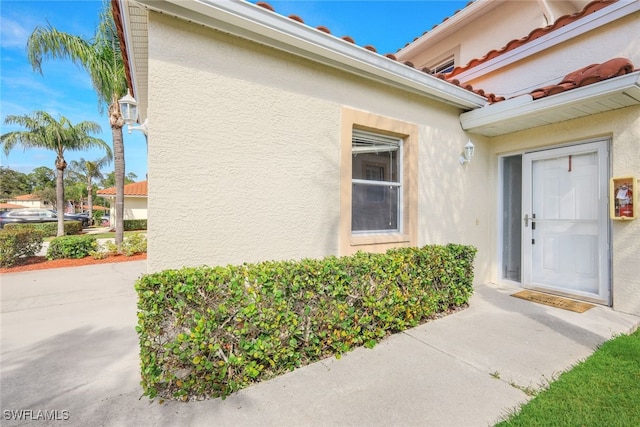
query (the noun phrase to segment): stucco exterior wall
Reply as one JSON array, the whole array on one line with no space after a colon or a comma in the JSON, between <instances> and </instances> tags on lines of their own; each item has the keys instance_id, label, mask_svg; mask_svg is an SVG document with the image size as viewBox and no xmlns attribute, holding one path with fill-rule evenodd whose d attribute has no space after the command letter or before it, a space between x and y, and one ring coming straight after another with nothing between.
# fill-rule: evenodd
<instances>
[{"instance_id":1,"label":"stucco exterior wall","mask_svg":"<svg viewBox=\"0 0 640 427\"><path fill-rule=\"evenodd\" d=\"M24 207L33 208L55 209L55 206L53 206L40 200L28 200L14 199L11 199L6 202L12 204L20 205Z\"/></svg>"},{"instance_id":2,"label":"stucco exterior wall","mask_svg":"<svg viewBox=\"0 0 640 427\"><path fill-rule=\"evenodd\" d=\"M123 214L124 220L137 219L148 219L148 206L147 197L138 197L124 196L124 210ZM110 226L115 228L115 198L111 196L110 201L109 217L111 222Z\"/></svg>"},{"instance_id":3,"label":"stucco exterior wall","mask_svg":"<svg viewBox=\"0 0 640 427\"><path fill-rule=\"evenodd\" d=\"M492 49L499 49L511 40L521 38L527 35L529 29L540 27L547 25L539 1L506 1L499 5L488 14L480 17L451 32L435 40L417 54L407 55L400 52L399 59L403 61L410 61L419 68L432 66L434 61L445 59L451 52L455 53L455 66L463 66L473 59L484 57ZM491 27L491 31L486 30Z\"/></svg>"},{"instance_id":4,"label":"stucco exterior wall","mask_svg":"<svg viewBox=\"0 0 640 427\"><path fill-rule=\"evenodd\" d=\"M147 215L148 210L147 205L147 197L125 197L124 204L124 220L133 219L147 219Z\"/></svg>"},{"instance_id":5,"label":"stucco exterior wall","mask_svg":"<svg viewBox=\"0 0 640 427\"><path fill-rule=\"evenodd\" d=\"M602 63L613 58L620 57L629 58L636 68L640 67L640 31L640 11L566 41L542 52L472 80L466 79L463 74L457 77L463 82L472 84L474 88L481 88L488 92L507 97L515 96L524 93L529 93L535 89L553 84L557 84L568 74L591 64Z\"/></svg>"},{"instance_id":6,"label":"stucco exterior wall","mask_svg":"<svg viewBox=\"0 0 640 427\"><path fill-rule=\"evenodd\" d=\"M489 154L485 143L478 141L472 164L460 166L458 159L468 138L460 128L458 109L438 103L240 39L151 12L149 16L149 120L152 124L149 135L149 217L148 270L155 271L174 267L221 264L340 255L340 158L341 110L344 106L415 124L419 131L418 194L418 244L455 242L477 245L476 282L488 280L489 249L487 239L490 227L487 213L490 201L481 195L486 187Z\"/></svg>"},{"instance_id":7,"label":"stucco exterior wall","mask_svg":"<svg viewBox=\"0 0 640 427\"><path fill-rule=\"evenodd\" d=\"M610 176L625 176L632 175L640 179L640 107L629 107L622 109L503 136L493 138L490 147L491 153L498 156L507 153L521 153L528 150L584 141L601 137L609 137L611 141L610 153L611 167ZM640 218L632 221L611 221L612 297L614 310L640 315L640 237ZM490 168L494 171L494 182L497 182L497 156L495 165ZM498 280L498 271L492 271L494 280ZM497 258L491 265L498 265ZM491 234L497 236L497 229ZM497 245L495 253L497 257Z\"/></svg>"}]
</instances>

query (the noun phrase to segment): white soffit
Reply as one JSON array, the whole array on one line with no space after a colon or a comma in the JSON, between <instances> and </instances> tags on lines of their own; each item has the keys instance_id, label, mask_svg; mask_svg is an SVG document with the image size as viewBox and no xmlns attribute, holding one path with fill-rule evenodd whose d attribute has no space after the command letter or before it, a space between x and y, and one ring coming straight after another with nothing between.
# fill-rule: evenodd
<instances>
[{"instance_id":1,"label":"white soffit","mask_svg":"<svg viewBox=\"0 0 640 427\"><path fill-rule=\"evenodd\" d=\"M140 123L147 117L148 75L148 55L147 10L141 7L135 2L123 0L119 0L119 4L122 17L122 23L125 35L125 45L127 49L129 65L132 75L132 81L134 95L139 104Z\"/></svg>"},{"instance_id":2,"label":"white soffit","mask_svg":"<svg viewBox=\"0 0 640 427\"><path fill-rule=\"evenodd\" d=\"M524 95L461 114L460 118L462 127L465 131L491 137L510 133L573 119L635 105L640 105L640 71L624 75L536 100L529 95Z\"/></svg>"},{"instance_id":3,"label":"white soffit","mask_svg":"<svg viewBox=\"0 0 640 427\"><path fill-rule=\"evenodd\" d=\"M486 98L395 61L296 21L242 0L191 0L136 0L149 9L234 35L373 80L434 99L467 110L485 105Z\"/></svg>"}]
</instances>

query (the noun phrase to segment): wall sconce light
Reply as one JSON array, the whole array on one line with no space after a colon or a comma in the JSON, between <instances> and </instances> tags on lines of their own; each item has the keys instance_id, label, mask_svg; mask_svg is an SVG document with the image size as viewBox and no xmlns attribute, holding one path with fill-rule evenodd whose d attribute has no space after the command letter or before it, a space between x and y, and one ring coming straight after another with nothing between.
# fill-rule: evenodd
<instances>
[{"instance_id":1,"label":"wall sconce light","mask_svg":"<svg viewBox=\"0 0 640 427\"><path fill-rule=\"evenodd\" d=\"M138 105L136 100L132 96L128 88L127 94L118 101L120 106L120 110L124 121L128 126L128 133L131 134L133 130L139 130L143 132L146 137L148 134L148 122L146 118L140 126L131 126L137 122L138 116Z\"/></svg>"},{"instance_id":2,"label":"wall sconce light","mask_svg":"<svg viewBox=\"0 0 640 427\"><path fill-rule=\"evenodd\" d=\"M148 119L145 119L143 123L141 125L133 126L129 123L128 129L128 133L131 134L133 129L134 130L139 130L143 132L145 136L148 136Z\"/></svg>"},{"instance_id":3,"label":"wall sconce light","mask_svg":"<svg viewBox=\"0 0 640 427\"><path fill-rule=\"evenodd\" d=\"M459 160L461 165L464 165L465 163L469 163L474 154L474 144L470 141L472 140L468 140L467 144L465 145L463 155L460 156Z\"/></svg>"}]
</instances>

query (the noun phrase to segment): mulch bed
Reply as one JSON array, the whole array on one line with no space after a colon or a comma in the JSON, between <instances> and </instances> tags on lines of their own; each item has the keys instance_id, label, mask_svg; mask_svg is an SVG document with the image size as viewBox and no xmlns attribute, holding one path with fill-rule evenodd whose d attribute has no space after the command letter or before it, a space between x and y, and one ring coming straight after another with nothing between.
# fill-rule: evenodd
<instances>
[{"instance_id":1,"label":"mulch bed","mask_svg":"<svg viewBox=\"0 0 640 427\"><path fill-rule=\"evenodd\" d=\"M0 273L11 273L47 269L73 267L98 264L123 262L144 260L148 257L146 253L142 253L131 256L117 255L112 255L102 259L95 259L89 256L81 259L68 259L48 260L43 256L28 257L20 261L14 266L7 268L0 268Z\"/></svg>"}]
</instances>

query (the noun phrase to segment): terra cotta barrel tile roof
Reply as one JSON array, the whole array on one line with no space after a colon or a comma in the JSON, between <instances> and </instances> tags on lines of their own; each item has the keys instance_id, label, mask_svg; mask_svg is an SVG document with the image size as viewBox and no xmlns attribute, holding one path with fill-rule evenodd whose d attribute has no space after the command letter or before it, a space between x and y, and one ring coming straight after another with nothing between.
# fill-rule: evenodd
<instances>
[{"instance_id":1,"label":"terra cotta barrel tile roof","mask_svg":"<svg viewBox=\"0 0 640 427\"><path fill-rule=\"evenodd\" d=\"M623 58L615 58L600 64L592 64L575 71L566 75L558 84L546 86L535 90L530 93L534 100L548 96L554 95L572 89L585 86L615 77L621 76L629 73L634 72L634 67L630 60Z\"/></svg>"},{"instance_id":2,"label":"terra cotta barrel tile roof","mask_svg":"<svg viewBox=\"0 0 640 427\"><path fill-rule=\"evenodd\" d=\"M482 89L476 90L470 85L467 84L463 85L456 79L450 79L442 75L437 75L435 76L449 83L470 91L475 93L487 99L489 103L497 102L504 99L503 97L499 97L491 93L487 94ZM268 2L256 2L256 5L272 12L277 13L273 7ZM305 25L304 20L297 15L289 15L289 18ZM329 29L324 26L319 26L315 28L329 35L332 35ZM376 48L371 45L366 45L361 47L375 53L378 53ZM396 57L393 53L386 53L388 54L381 55L391 60L398 61ZM355 44L355 41L349 36L344 36L340 39L350 43ZM412 68L416 68L411 62L407 61L403 63L403 64ZM418 70L428 74L431 74L429 69L425 68ZM467 4L467 6L472 3L472 1ZM443 21L444 23L448 18ZM459 11L454 12L458 13Z\"/></svg>"},{"instance_id":3,"label":"terra cotta barrel tile roof","mask_svg":"<svg viewBox=\"0 0 640 427\"><path fill-rule=\"evenodd\" d=\"M12 200L20 200L24 201L35 200L40 200L40 198L34 194L28 194L24 195L20 195L13 198Z\"/></svg>"},{"instance_id":4,"label":"terra cotta barrel tile roof","mask_svg":"<svg viewBox=\"0 0 640 427\"><path fill-rule=\"evenodd\" d=\"M619 0L595 0L584 7L580 12L562 16L551 25L535 29L526 36L520 39L515 39L506 44L503 48L491 51L481 58L473 60L463 67L456 67L451 73L443 74L436 74L435 77L484 97L490 103L503 102L506 98L490 93L486 93L481 89L475 89L469 84L464 84L452 77L462 72L516 48L567 25L618 1ZM634 71L634 65L626 58L615 58L600 64L592 64L568 74L560 83L533 90L531 94L534 100L629 73ZM255 4L277 14L273 7L265 2L259 2ZM330 30L324 26L319 26L315 28L331 36ZM289 18L303 24L303 19L296 15L290 15ZM361 47L377 54L376 47L369 45ZM381 55L391 60L398 61L393 53ZM344 36L340 39L355 44L354 40L349 36ZM402 63L410 68L416 68L413 63L406 61ZM430 70L423 67L420 71L430 74ZM469 6L474 1L470 1L465 7ZM454 15L461 11L457 10ZM450 18L445 18L443 22Z\"/></svg>"},{"instance_id":5,"label":"terra cotta barrel tile roof","mask_svg":"<svg viewBox=\"0 0 640 427\"><path fill-rule=\"evenodd\" d=\"M124 187L124 196L148 196L147 189L148 191L147 181L142 181L136 183L126 184ZM96 191L98 195L105 196L115 195L116 191L115 187L105 189Z\"/></svg>"},{"instance_id":6,"label":"terra cotta barrel tile roof","mask_svg":"<svg viewBox=\"0 0 640 427\"><path fill-rule=\"evenodd\" d=\"M526 36L522 38L509 41L506 45L499 49L492 50L482 57L472 60L464 66L455 67L451 72L447 74L447 78L451 78L461 73L510 51L576 21L586 16L602 9L618 1L619 0L596 0L586 5L580 12L559 17L553 24L547 26L534 29Z\"/></svg>"}]
</instances>

